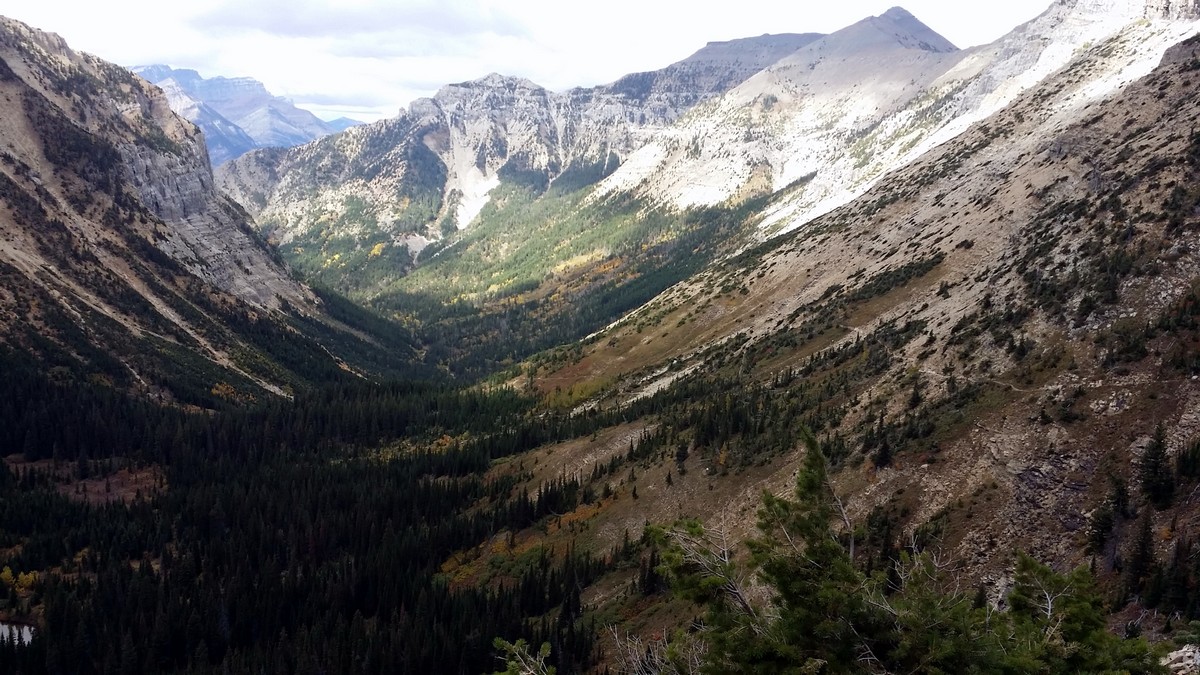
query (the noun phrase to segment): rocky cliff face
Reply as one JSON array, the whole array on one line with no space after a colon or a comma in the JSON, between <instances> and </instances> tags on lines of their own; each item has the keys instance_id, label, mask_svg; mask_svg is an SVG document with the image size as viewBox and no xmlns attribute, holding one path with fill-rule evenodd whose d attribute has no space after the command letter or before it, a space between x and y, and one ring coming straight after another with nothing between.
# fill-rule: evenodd
<instances>
[{"instance_id":1,"label":"rocky cliff face","mask_svg":"<svg viewBox=\"0 0 1200 675\"><path fill-rule=\"evenodd\" d=\"M1088 0L1056 2L1042 15L993 44L963 52L950 52L906 11L895 9L822 39L729 92L640 149L600 187L600 194L629 192L676 207L704 206L759 193L787 192L764 224L767 232L786 231L859 195L886 173L909 162L1001 108L1089 48L1120 50L1122 58L1109 59L1110 70L1093 72L1068 84L1077 92L1067 105L1082 105L1150 71L1167 47L1196 29L1194 3Z\"/></svg>"},{"instance_id":2,"label":"rocky cliff face","mask_svg":"<svg viewBox=\"0 0 1200 675\"><path fill-rule=\"evenodd\" d=\"M608 86L554 93L526 80L493 74L476 81L449 85L432 98L415 101L399 118L352 130L352 134L283 153L252 154L219 170L220 185L284 240L307 236L319 220L336 221L347 217L346 203L365 204L370 218L415 249L440 234L434 223L466 227L486 203L493 188L505 177L543 188L558 180L586 185L614 169L621 158L700 101L711 98L782 57L819 37L814 35L780 35L711 44L685 60L659 71L630 75ZM364 226L360 217L346 227Z\"/></svg>"},{"instance_id":3,"label":"rocky cliff face","mask_svg":"<svg viewBox=\"0 0 1200 675\"><path fill-rule=\"evenodd\" d=\"M236 363L230 354L238 340L222 323L225 312L273 314L285 306L301 313L316 314L320 309L313 293L291 279L249 229L244 211L216 191L203 139L196 127L173 113L163 92L119 67L71 50L58 36L38 31L16 21L0 18L0 87L3 91L0 119L0 214L0 257L3 340L11 345L45 351L50 343L75 354L113 350L129 371L142 376L137 363L148 351L171 350L194 351L214 364L271 390L275 385Z\"/></svg>"},{"instance_id":4,"label":"rocky cliff face","mask_svg":"<svg viewBox=\"0 0 1200 675\"><path fill-rule=\"evenodd\" d=\"M135 73L167 90L174 110L201 128L205 135L213 165L217 166L256 147L293 147L344 129L324 122L308 111L298 108L286 99L272 95L261 82L250 78L203 78L194 70L172 68L162 65L133 67Z\"/></svg>"}]
</instances>

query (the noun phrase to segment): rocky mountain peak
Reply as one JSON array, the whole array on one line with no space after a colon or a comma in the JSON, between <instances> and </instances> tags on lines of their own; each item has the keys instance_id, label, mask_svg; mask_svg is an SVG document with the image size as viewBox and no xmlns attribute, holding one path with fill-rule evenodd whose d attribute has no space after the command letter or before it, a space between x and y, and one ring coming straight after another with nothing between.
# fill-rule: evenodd
<instances>
[{"instance_id":1,"label":"rocky mountain peak","mask_svg":"<svg viewBox=\"0 0 1200 675\"><path fill-rule=\"evenodd\" d=\"M468 108L500 113L519 101L532 97L539 99L545 98L549 92L543 87L525 78L506 76L496 73L492 73L479 79L447 85L441 88L432 98L441 109L461 111ZM418 103L417 108L423 107Z\"/></svg>"},{"instance_id":2,"label":"rocky mountain peak","mask_svg":"<svg viewBox=\"0 0 1200 675\"><path fill-rule=\"evenodd\" d=\"M545 88L525 78L505 75L493 72L481 78L471 81L451 85L447 88L497 88L510 90L515 89L528 89L541 90Z\"/></svg>"},{"instance_id":3,"label":"rocky mountain peak","mask_svg":"<svg viewBox=\"0 0 1200 675\"><path fill-rule=\"evenodd\" d=\"M298 108L290 100L272 95L262 82L249 77L221 77L205 78L192 69L177 69L164 65L136 66L133 71L150 82L161 85L170 82L175 94L172 99L181 103L174 110L199 126L204 132L214 167L255 147L288 147L301 144L343 130L322 121L309 111ZM179 97L184 93L188 99L204 104L204 111Z\"/></svg>"},{"instance_id":4,"label":"rocky mountain peak","mask_svg":"<svg viewBox=\"0 0 1200 675\"><path fill-rule=\"evenodd\" d=\"M908 11L897 6L876 17L870 17L830 35L828 39L832 42L846 43L852 48L883 48L897 45L906 49L914 49L936 53L949 53L958 51L957 47L927 26Z\"/></svg>"},{"instance_id":5,"label":"rocky mountain peak","mask_svg":"<svg viewBox=\"0 0 1200 675\"><path fill-rule=\"evenodd\" d=\"M888 21L896 28L896 36L905 46L941 53L958 51L958 48L939 34L931 29L906 10L900 7L893 7L879 17Z\"/></svg>"}]
</instances>

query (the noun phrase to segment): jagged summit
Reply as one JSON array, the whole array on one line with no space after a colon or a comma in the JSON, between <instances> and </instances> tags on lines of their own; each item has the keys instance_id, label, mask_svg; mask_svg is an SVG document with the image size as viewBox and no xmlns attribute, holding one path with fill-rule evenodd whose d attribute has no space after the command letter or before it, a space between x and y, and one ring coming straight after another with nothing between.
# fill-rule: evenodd
<instances>
[{"instance_id":1,"label":"jagged summit","mask_svg":"<svg viewBox=\"0 0 1200 675\"><path fill-rule=\"evenodd\" d=\"M431 98L439 101L458 100L467 92L548 92L546 88L524 77L509 76L493 72L477 79L445 85ZM410 107L422 108L425 104L415 101Z\"/></svg>"},{"instance_id":2,"label":"jagged summit","mask_svg":"<svg viewBox=\"0 0 1200 675\"><path fill-rule=\"evenodd\" d=\"M482 77L472 80L452 84L444 86L441 91L454 88L483 86L488 87L521 87L537 89L545 89L542 86L526 78L506 75L496 72L492 72Z\"/></svg>"},{"instance_id":3,"label":"jagged summit","mask_svg":"<svg viewBox=\"0 0 1200 675\"><path fill-rule=\"evenodd\" d=\"M493 73L476 80L444 86L435 96L416 100L396 119L379 122L287 153L258 152L222 168L218 175L226 190L263 222L280 226L272 230L285 241L307 237L313 215L350 200L363 200L393 244L417 250L442 229L467 227L485 205L504 172L542 190L564 174L584 175L589 183L615 169L620 159L645 143L655 130L668 126L697 105L722 94L768 66L823 37L818 34L782 34L711 43L681 61L660 70L627 75L608 85L554 92L526 79ZM329 168L317 175L289 170L312 162ZM410 217L414 203L435 207ZM418 166L426 169L417 188L414 177ZM401 193L396 186L412 186Z\"/></svg>"}]
</instances>

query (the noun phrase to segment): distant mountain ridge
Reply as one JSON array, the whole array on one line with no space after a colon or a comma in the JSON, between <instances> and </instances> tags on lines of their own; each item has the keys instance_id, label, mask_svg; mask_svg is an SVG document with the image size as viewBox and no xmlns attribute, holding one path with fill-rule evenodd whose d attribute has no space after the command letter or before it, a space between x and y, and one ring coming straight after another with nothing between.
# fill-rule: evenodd
<instances>
[{"instance_id":1,"label":"distant mountain ridge","mask_svg":"<svg viewBox=\"0 0 1200 675\"><path fill-rule=\"evenodd\" d=\"M398 116L289 150L258 150L222 166L217 173L223 189L241 203L278 242L304 242L306 249L321 249L334 239L363 240L380 233L388 236L393 247L417 253L429 242L470 225L502 180L516 181L541 191L552 185L569 190L588 185L612 172L624 157L702 101L709 100L786 55L822 37L816 34L787 34L712 43L682 61L656 71L628 75L609 85L555 93L525 79L492 74L477 80L444 86L434 97L417 100Z\"/></svg>"},{"instance_id":2,"label":"distant mountain ridge","mask_svg":"<svg viewBox=\"0 0 1200 675\"><path fill-rule=\"evenodd\" d=\"M164 64L132 67L133 72L166 90L174 110L199 126L204 131L213 166L218 166L252 149L262 147L289 147L302 144L361 123L345 118L327 123L312 113L297 107L288 99L272 95L260 81L247 77L228 78L224 77L205 78L192 69L174 69Z\"/></svg>"}]
</instances>

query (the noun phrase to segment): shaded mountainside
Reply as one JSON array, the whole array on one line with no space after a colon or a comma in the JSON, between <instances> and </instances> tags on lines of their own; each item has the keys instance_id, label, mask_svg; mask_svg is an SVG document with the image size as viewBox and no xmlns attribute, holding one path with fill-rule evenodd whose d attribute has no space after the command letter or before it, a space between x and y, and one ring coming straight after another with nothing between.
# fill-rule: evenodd
<instances>
[{"instance_id":1,"label":"shaded mountainside","mask_svg":"<svg viewBox=\"0 0 1200 675\"><path fill-rule=\"evenodd\" d=\"M4 93L0 123L0 195L0 271L5 279L0 294L2 341L10 348L35 354L48 367L61 366L75 378L93 378L202 405L273 392L342 371L337 359L313 339L318 337L345 358L381 351L329 318L339 304L330 305L293 279L250 229L241 207L216 192L200 132L171 111L162 92L117 66L71 50L60 38L7 19L0 28L0 86Z\"/></svg>"},{"instance_id":2,"label":"shaded mountainside","mask_svg":"<svg viewBox=\"0 0 1200 675\"><path fill-rule=\"evenodd\" d=\"M256 147L293 147L345 129L360 123L344 118L334 123L326 123L310 112L297 107L285 98L272 95L261 82L248 77L230 78L203 78L196 70L174 69L164 65L134 67L132 71L167 91L172 109L201 128L204 133L213 166L218 166Z\"/></svg>"}]
</instances>

